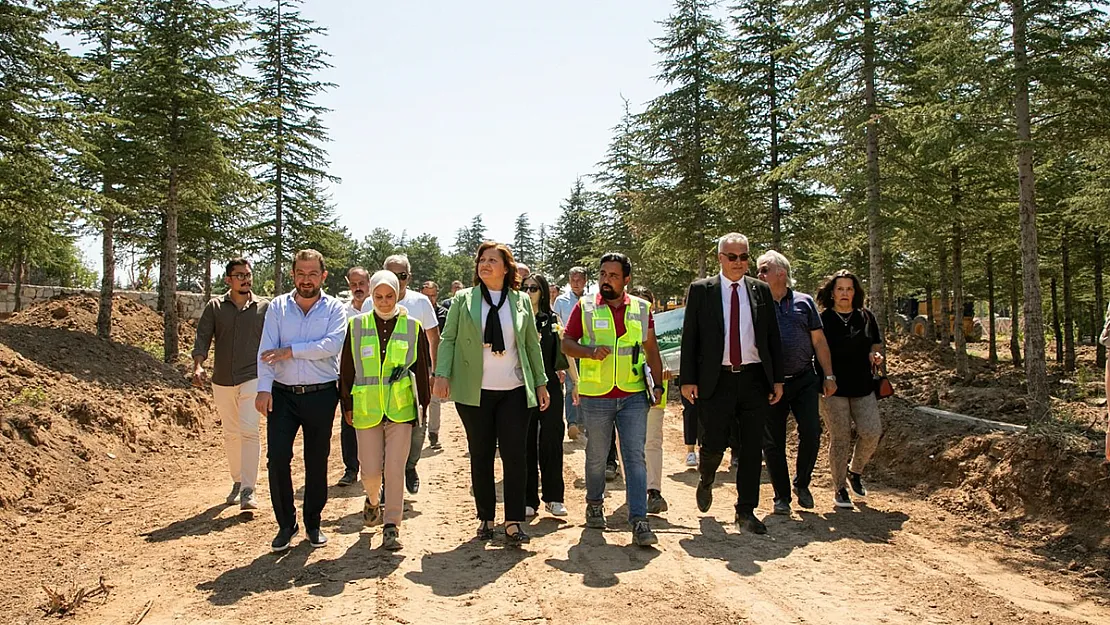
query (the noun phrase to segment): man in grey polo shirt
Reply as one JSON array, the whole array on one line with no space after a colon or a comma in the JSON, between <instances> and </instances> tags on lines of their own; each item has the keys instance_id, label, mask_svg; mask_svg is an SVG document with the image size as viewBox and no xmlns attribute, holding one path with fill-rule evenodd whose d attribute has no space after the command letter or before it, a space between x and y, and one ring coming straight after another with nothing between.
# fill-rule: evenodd
<instances>
[{"instance_id":1,"label":"man in grey polo shirt","mask_svg":"<svg viewBox=\"0 0 1110 625\"><path fill-rule=\"evenodd\" d=\"M214 298L205 306L198 324L192 357L194 361L193 384L202 388L206 378L204 366L211 344L215 339L215 352L212 380L213 399L222 423L224 442L233 484L226 501L230 506L238 500L242 510L254 510L259 506L254 495L260 458L259 424L261 416L254 406L257 389L257 353L269 301L252 293L252 272L250 262L243 258L236 258L227 263L224 280L230 290L222 297Z\"/></svg>"},{"instance_id":2,"label":"man in grey polo shirt","mask_svg":"<svg viewBox=\"0 0 1110 625\"><path fill-rule=\"evenodd\" d=\"M797 425L799 442L793 486L800 506L808 509L814 506L809 486L820 448L821 427L818 396L823 391L826 397L836 392L836 381L821 319L814 301L811 296L791 290L790 262L777 251L769 251L759 257L757 264L759 278L768 283L775 304L784 361L785 384L782 400L771 406L766 422L763 449L767 470L775 491L774 514L790 515L791 494L789 472L786 456L786 421L789 413L793 412ZM820 380L813 366L815 355L825 378Z\"/></svg>"}]
</instances>

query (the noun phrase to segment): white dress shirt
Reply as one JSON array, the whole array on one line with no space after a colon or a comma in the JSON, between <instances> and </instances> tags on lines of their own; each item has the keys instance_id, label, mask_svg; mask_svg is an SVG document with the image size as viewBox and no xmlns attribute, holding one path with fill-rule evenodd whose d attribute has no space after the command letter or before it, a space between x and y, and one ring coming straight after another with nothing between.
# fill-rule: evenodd
<instances>
[{"instance_id":1,"label":"white dress shirt","mask_svg":"<svg viewBox=\"0 0 1110 625\"><path fill-rule=\"evenodd\" d=\"M734 282L725 277L723 273L719 275L721 287L724 324L724 347L722 359L722 365L727 366L732 365L730 358L731 324L731 308L732 284L738 284L739 305L740 313L739 325L740 331L742 364L749 364L761 362L757 347L754 326L752 320L749 296L743 278L738 282Z\"/></svg>"},{"instance_id":2,"label":"white dress shirt","mask_svg":"<svg viewBox=\"0 0 1110 625\"><path fill-rule=\"evenodd\" d=\"M504 355L494 355L490 346L483 346L482 390L508 391L523 386L524 378L516 343L515 328L513 324L512 303L507 299L498 311L498 316L502 329L505 351ZM488 315L493 307L482 297L481 312L481 330L484 337ZM496 302L500 301L501 291L491 291L490 296L492 301Z\"/></svg>"}]
</instances>

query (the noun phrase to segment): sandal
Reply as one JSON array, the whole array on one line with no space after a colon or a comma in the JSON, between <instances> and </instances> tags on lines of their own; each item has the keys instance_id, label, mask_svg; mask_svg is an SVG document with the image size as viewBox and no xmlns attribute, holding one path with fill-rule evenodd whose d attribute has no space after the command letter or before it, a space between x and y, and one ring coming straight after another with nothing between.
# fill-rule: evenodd
<instances>
[{"instance_id":1,"label":"sandal","mask_svg":"<svg viewBox=\"0 0 1110 625\"><path fill-rule=\"evenodd\" d=\"M505 525L505 534L507 542L511 545L520 545L530 542L530 537L522 530L520 522L510 522ZM512 533L509 532L509 529L515 527L516 531Z\"/></svg>"},{"instance_id":2,"label":"sandal","mask_svg":"<svg viewBox=\"0 0 1110 625\"><path fill-rule=\"evenodd\" d=\"M477 536L478 540L489 540L493 539L494 535L492 523L484 520L477 530Z\"/></svg>"}]
</instances>

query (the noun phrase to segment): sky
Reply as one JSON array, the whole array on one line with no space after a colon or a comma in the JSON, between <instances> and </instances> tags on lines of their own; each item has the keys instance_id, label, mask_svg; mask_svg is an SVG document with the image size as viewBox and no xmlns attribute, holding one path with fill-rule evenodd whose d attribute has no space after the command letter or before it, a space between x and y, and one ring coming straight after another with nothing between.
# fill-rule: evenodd
<instances>
[{"instance_id":1,"label":"sky","mask_svg":"<svg viewBox=\"0 0 1110 625\"><path fill-rule=\"evenodd\" d=\"M671 12L670 0L564 0L554 3L513 0L386 2L378 0L306 0L301 13L329 31L319 44L330 53L333 67L320 76L338 86L317 100L332 110L324 120L330 131L331 173L343 180L330 188L338 219L359 240L377 226L412 236L431 232L446 247L452 244L457 230L481 213L491 239L511 242L515 217L527 212L533 225L554 223L576 177L590 175L604 155L627 98L635 111L664 89L655 79L657 58L651 40L663 33L659 23Z\"/></svg>"}]
</instances>

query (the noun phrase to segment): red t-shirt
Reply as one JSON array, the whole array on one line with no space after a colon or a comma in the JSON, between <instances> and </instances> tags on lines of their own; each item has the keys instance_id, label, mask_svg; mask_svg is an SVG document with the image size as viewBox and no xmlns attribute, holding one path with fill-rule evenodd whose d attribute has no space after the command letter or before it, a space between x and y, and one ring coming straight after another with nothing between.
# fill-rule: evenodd
<instances>
[{"instance_id":1,"label":"red t-shirt","mask_svg":"<svg viewBox=\"0 0 1110 625\"><path fill-rule=\"evenodd\" d=\"M570 319L565 320L564 335L575 340L579 340L583 337L582 318L580 303L576 303L570 315ZM625 308L630 301L630 296L626 293L622 304L618 307L609 306L613 317L615 334L619 337L624 335L626 331L625 324ZM603 398L625 398L634 394L615 387L610 392L598 397ZM654 318L649 311L648 329L654 329ZM605 303L602 297L598 294L595 301L599 306Z\"/></svg>"}]
</instances>

